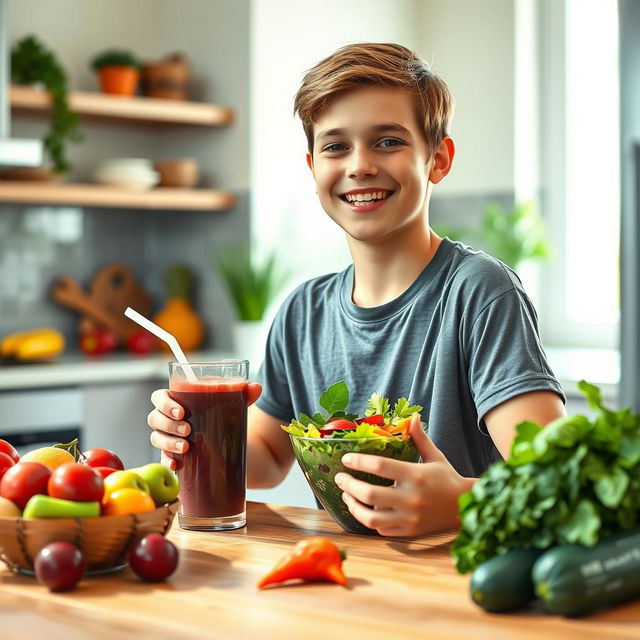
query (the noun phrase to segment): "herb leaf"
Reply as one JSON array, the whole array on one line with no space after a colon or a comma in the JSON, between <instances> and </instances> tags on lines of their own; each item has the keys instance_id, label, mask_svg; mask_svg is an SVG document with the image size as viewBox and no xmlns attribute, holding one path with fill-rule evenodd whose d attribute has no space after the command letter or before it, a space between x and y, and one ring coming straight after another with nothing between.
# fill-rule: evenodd
<instances>
[{"instance_id":1,"label":"herb leaf","mask_svg":"<svg viewBox=\"0 0 640 640\"><path fill-rule=\"evenodd\" d=\"M320 406L326 410L330 417L334 415L336 411L343 411L347 408L349 400L349 393L347 385L344 381L339 381L328 388L321 396L319 402Z\"/></svg>"},{"instance_id":2,"label":"herb leaf","mask_svg":"<svg viewBox=\"0 0 640 640\"><path fill-rule=\"evenodd\" d=\"M409 401L405 397L401 397L395 404L391 421L394 424L405 418L410 416L414 413L422 411L423 407L419 405L410 405Z\"/></svg>"},{"instance_id":3,"label":"herb leaf","mask_svg":"<svg viewBox=\"0 0 640 640\"><path fill-rule=\"evenodd\" d=\"M386 422L389 418L390 410L390 404L388 399L374 392L369 399L368 408L365 412L365 416L380 414L384 416Z\"/></svg>"}]
</instances>

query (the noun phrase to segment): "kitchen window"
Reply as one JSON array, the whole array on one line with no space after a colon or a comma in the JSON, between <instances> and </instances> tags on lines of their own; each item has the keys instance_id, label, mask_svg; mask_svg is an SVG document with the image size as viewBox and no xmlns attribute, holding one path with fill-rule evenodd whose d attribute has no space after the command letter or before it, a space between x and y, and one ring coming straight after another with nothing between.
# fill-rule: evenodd
<instances>
[{"instance_id":1,"label":"kitchen window","mask_svg":"<svg viewBox=\"0 0 640 640\"><path fill-rule=\"evenodd\" d=\"M543 336L547 345L617 349L619 325L620 136L619 127L618 12L614 0L544 0L539 6L540 159L541 207L546 218L554 250L553 258L545 268L540 305Z\"/></svg>"},{"instance_id":2,"label":"kitchen window","mask_svg":"<svg viewBox=\"0 0 640 640\"><path fill-rule=\"evenodd\" d=\"M551 261L544 267L545 275L540 307L544 340L550 345L617 349L619 317L619 249L620 215L618 20L617 3L610 0L546 0L540 4L540 160L541 206L547 220L554 251Z\"/></svg>"}]
</instances>

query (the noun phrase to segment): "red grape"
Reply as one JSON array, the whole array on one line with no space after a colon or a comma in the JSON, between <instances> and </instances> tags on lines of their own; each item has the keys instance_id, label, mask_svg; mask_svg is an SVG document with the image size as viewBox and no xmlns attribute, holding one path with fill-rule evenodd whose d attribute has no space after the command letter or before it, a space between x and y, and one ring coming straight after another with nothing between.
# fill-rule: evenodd
<instances>
[{"instance_id":1,"label":"red grape","mask_svg":"<svg viewBox=\"0 0 640 640\"><path fill-rule=\"evenodd\" d=\"M174 572L178 563L178 551L174 545L160 534L152 533L134 542L129 551L129 563L134 572L145 581L152 582L162 581Z\"/></svg>"},{"instance_id":2,"label":"red grape","mask_svg":"<svg viewBox=\"0 0 640 640\"><path fill-rule=\"evenodd\" d=\"M67 591L73 589L85 574L86 564L83 554L73 543L60 541L48 544L39 551L34 560L34 566L37 579L40 583L46 586L52 591Z\"/></svg>"}]
</instances>

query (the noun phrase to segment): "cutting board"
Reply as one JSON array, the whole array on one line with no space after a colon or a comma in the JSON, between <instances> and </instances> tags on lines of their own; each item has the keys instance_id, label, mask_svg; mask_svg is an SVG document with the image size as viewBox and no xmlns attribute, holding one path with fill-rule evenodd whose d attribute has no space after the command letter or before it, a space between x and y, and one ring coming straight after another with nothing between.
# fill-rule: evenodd
<instances>
[{"instance_id":1,"label":"cutting board","mask_svg":"<svg viewBox=\"0 0 640 640\"><path fill-rule=\"evenodd\" d=\"M149 317L151 310L151 297L136 281L132 272L125 264L106 264L94 276L89 286L89 298L100 308L112 316L123 316L124 311L129 305L144 316ZM95 320L89 316L84 314L80 322L81 333L95 326ZM126 317L125 321L137 330L141 328Z\"/></svg>"},{"instance_id":2,"label":"cutting board","mask_svg":"<svg viewBox=\"0 0 640 640\"><path fill-rule=\"evenodd\" d=\"M108 264L101 268L94 276L89 286L89 293L84 292L78 283L68 276L61 276L53 286L53 298L59 303L82 313L79 325L80 334L99 327L108 328L124 342L135 332L140 330L139 326L123 315L127 306L131 306L143 315L149 317L151 310L151 297L136 281L130 269L125 264Z\"/></svg>"}]
</instances>

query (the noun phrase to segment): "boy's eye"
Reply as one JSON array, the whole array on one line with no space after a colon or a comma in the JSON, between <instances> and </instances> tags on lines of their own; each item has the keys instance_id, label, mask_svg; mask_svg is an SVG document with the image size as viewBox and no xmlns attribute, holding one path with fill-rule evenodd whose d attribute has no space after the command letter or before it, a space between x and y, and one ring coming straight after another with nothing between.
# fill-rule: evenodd
<instances>
[{"instance_id":1,"label":"boy's eye","mask_svg":"<svg viewBox=\"0 0 640 640\"><path fill-rule=\"evenodd\" d=\"M321 150L324 152L335 152L344 150L346 148L344 144L338 143L333 143L328 145Z\"/></svg>"},{"instance_id":2,"label":"boy's eye","mask_svg":"<svg viewBox=\"0 0 640 640\"><path fill-rule=\"evenodd\" d=\"M383 147L393 147L403 145L404 143L400 140L392 138L385 138L379 142L379 145Z\"/></svg>"}]
</instances>

